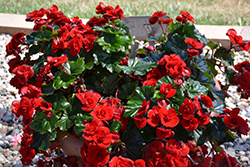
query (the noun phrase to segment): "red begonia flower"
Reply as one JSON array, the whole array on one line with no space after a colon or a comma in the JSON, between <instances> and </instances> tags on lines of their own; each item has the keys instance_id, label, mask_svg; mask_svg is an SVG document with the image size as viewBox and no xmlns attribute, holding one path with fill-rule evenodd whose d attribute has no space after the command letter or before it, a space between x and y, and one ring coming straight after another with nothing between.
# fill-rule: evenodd
<instances>
[{"instance_id":1,"label":"red begonia flower","mask_svg":"<svg viewBox=\"0 0 250 167\"><path fill-rule=\"evenodd\" d=\"M191 71L189 67L185 66L187 67L184 67L182 71L182 75L185 77L189 77L191 75Z\"/></svg>"},{"instance_id":2,"label":"red begonia flower","mask_svg":"<svg viewBox=\"0 0 250 167\"><path fill-rule=\"evenodd\" d=\"M146 75L147 80L154 79L158 80L158 79L162 78L162 76L161 71L157 68L152 68L152 69L147 75L147 77Z\"/></svg>"},{"instance_id":3,"label":"red begonia flower","mask_svg":"<svg viewBox=\"0 0 250 167\"><path fill-rule=\"evenodd\" d=\"M42 89L30 84L28 84L24 85L20 90L20 94L21 93L23 97L27 97L31 99L34 98L39 98L39 96L43 97L43 95L41 90Z\"/></svg>"},{"instance_id":4,"label":"red begonia flower","mask_svg":"<svg viewBox=\"0 0 250 167\"><path fill-rule=\"evenodd\" d=\"M68 43L68 47L70 51L70 54L73 56L75 56L79 53L83 46L83 36L79 34L76 34Z\"/></svg>"},{"instance_id":5,"label":"red begonia flower","mask_svg":"<svg viewBox=\"0 0 250 167\"><path fill-rule=\"evenodd\" d=\"M93 17L87 22L87 26L88 25L92 27L97 26L104 26L107 22L108 24L108 20L104 18L101 18Z\"/></svg>"},{"instance_id":6,"label":"red begonia flower","mask_svg":"<svg viewBox=\"0 0 250 167\"><path fill-rule=\"evenodd\" d=\"M188 48L187 51L188 55L194 57L200 55L202 53L202 49L200 49Z\"/></svg>"},{"instance_id":7,"label":"red begonia flower","mask_svg":"<svg viewBox=\"0 0 250 167\"><path fill-rule=\"evenodd\" d=\"M138 110L136 115L138 116L142 116L143 115L147 113L145 112L147 112L150 105L150 101L148 101L144 100L142 103L142 107L138 108L140 109Z\"/></svg>"},{"instance_id":8,"label":"red begonia flower","mask_svg":"<svg viewBox=\"0 0 250 167\"><path fill-rule=\"evenodd\" d=\"M45 11L47 11L43 8L42 7L39 11L37 10L34 11L26 15L26 21L32 21L41 19L45 14Z\"/></svg>"},{"instance_id":9,"label":"red begonia flower","mask_svg":"<svg viewBox=\"0 0 250 167\"><path fill-rule=\"evenodd\" d=\"M183 17L177 16L176 20L180 22L185 23L188 21L186 20L192 21L190 22L194 23L194 18L190 15L188 11L183 12L185 11L180 11L180 13L182 16Z\"/></svg>"},{"instance_id":10,"label":"red begonia flower","mask_svg":"<svg viewBox=\"0 0 250 167\"><path fill-rule=\"evenodd\" d=\"M164 167L188 167L189 161L187 158L183 157L175 156L171 154L166 154L163 160L164 162Z\"/></svg>"},{"instance_id":11,"label":"red begonia flower","mask_svg":"<svg viewBox=\"0 0 250 167\"><path fill-rule=\"evenodd\" d=\"M160 108L165 107L169 104L170 104L170 100L164 97L165 98L159 98L157 102L157 104Z\"/></svg>"},{"instance_id":12,"label":"red begonia flower","mask_svg":"<svg viewBox=\"0 0 250 167\"><path fill-rule=\"evenodd\" d=\"M180 113L181 113L183 118L188 120L193 118L194 117L194 113L195 113L193 101L188 99L187 97L184 101L183 105L182 103L181 106L179 108Z\"/></svg>"},{"instance_id":13,"label":"red begonia flower","mask_svg":"<svg viewBox=\"0 0 250 167\"><path fill-rule=\"evenodd\" d=\"M234 127L236 128L243 124L245 122L243 118L239 116L238 115L240 110L239 108L235 108L230 112L230 116L226 115L224 117L224 123L225 123L227 127L231 128Z\"/></svg>"},{"instance_id":14,"label":"red begonia flower","mask_svg":"<svg viewBox=\"0 0 250 167\"><path fill-rule=\"evenodd\" d=\"M235 70L240 71L238 72L243 72L243 68L248 71L250 71L250 62L249 61L246 61L239 63L234 66Z\"/></svg>"},{"instance_id":15,"label":"red begonia flower","mask_svg":"<svg viewBox=\"0 0 250 167\"><path fill-rule=\"evenodd\" d=\"M108 162L109 167L134 167L134 161L128 158L123 158L122 156L116 157L118 156L114 156L109 162L109 164Z\"/></svg>"},{"instance_id":16,"label":"red begonia flower","mask_svg":"<svg viewBox=\"0 0 250 167\"><path fill-rule=\"evenodd\" d=\"M165 19L165 21L162 17L161 19L161 21L163 24L170 25L168 24L173 23L173 19Z\"/></svg>"},{"instance_id":17,"label":"red begonia flower","mask_svg":"<svg viewBox=\"0 0 250 167\"><path fill-rule=\"evenodd\" d=\"M248 42L241 42L239 43L239 47L243 50L248 52L250 48L250 41L246 41Z\"/></svg>"},{"instance_id":18,"label":"red begonia flower","mask_svg":"<svg viewBox=\"0 0 250 167\"><path fill-rule=\"evenodd\" d=\"M102 166L100 165L106 165L108 162L110 158L110 154L106 151L106 148L104 148L94 145L90 145L88 148L87 159L88 157L89 162L93 165L100 166L98 165Z\"/></svg>"},{"instance_id":19,"label":"red begonia flower","mask_svg":"<svg viewBox=\"0 0 250 167\"><path fill-rule=\"evenodd\" d=\"M173 97L175 95L176 91L175 89L172 89L172 85L170 84L162 83L162 85L160 87L160 93L164 95L169 98L169 97Z\"/></svg>"},{"instance_id":20,"label":"red begonia flower","mask_svg":"<svg viewBox=\"0 0 250 167\"><path fill-rule=\"evenodd\" d=\"M155 127L159 125L160 118L159 115L159 110L160 108L156 106L153 106L152 111L151 109L148 113L148 117L147 122L150 126Z\"/></svg>"},{"instance_id":21,"label":"red begonia flower","mask_svg":"<svg viewBox=\"0 0 250 167\"><path fill-rule=\"evenodd\" d=\"M150 18L149 21L150 24L155 24L157 21L160 25L161 21L161 17L168 15L167 14L167 13L160 11L155 12Z\"/></svg>"},{"instance_id":22,"label":"red begonia flower","mask_svg":"<svg viewBox=\"0 0 250 167\"><path fill-rule=\"evenodd\" d=\"M103 15L104 18L108 20L115 21L113 20L124 18L123 11L118 4L115 9L113 8L106 9L105 7L105 13Z\"/></svg>"},{"instance_id":23,"label":"red begonia flower","mask_svg":"<svg viewBox=\"0 0 250 167\"><path fill-rule=\"evenodd\" d=\"M163 126L164 127L157 127L156 131L156 135L159 139L163 140L169 137L170 135L171 137L172 131L171 129L167 129L167 128Z\"/></svg>"},{"instance_id":24,"label":"red begonia flower","mask_svg":"<svg viewBox=\"0 0 250 167\"><path fill-rule=\"evenodd\" d=\"M100 2L98 6L96 8L97 12L96 10L96 14L104 14L105 12L105 7L106 7L103 2Z\"/></svg>"},{"instance_id":25,"label":"red begonia flower","mask_svg":"<svg viewBox=\"0 0 250 167\"><path fill-rule=\"evenodd\" d=\"M155 87L157 82L158 81L154 78L152 78L143 82L143 86L151 86Z\"/></svg>"},{"instance_id":26,"label":"red begonia flower","mask_svg":"<svg viewBox=\"0 0 250 167\"><path fill-rule=\"evenodd\" d=\"M198 125L198 120L195 118L193 118L189 120L184 119L182 120L182 124L184 128L190 131L193 131L197 129Z\"/></svg>"},{"instance_id":27,"label":"red begonia flower","mask_svg":"<svg viewBox=\"0 0 250 167\"><path fill-rule=\"evenodd\" d=\"M154 46L150 45L146 48L147 53L148 52L154 52L156 49Z\"/></svg>"},{"instance_id":28,"label":"red begonia flower","mask_svg":"<svg viewBox=\"0 0 250 167\"><path fill-rule=\"evenodd\" d=\"M107 107L103 105L99 105L91 112L91 116L99 119L105 121L111 120L113 117L114 113L114 109L111 107Z\"/></svg>"},{"instance_id":29,"label":"red begonia flower","mask_svg":"<svg viewBox=\"0 0 250 167\"><path fill-rule=\"evenodd\" d=\"M134 162L134 166L137 167L146 167L145 161L142 159L138 159Z\"/></svg>"},{"instance_id":30,"label":"red begonia flower","mask_svg":"<svg viewBox=\"0 0 250 167\"><path fill-rule=\"evenodd\" d=\"M200 49L206 45L204 43L200 43L200 42L194 39L190 38L186 38L185 40L185 44L186 43L190 46L195 49Z\"/></svg>"},{"instance_id":31,"label":"red begonia flower","mask_svg":"<svg viewBox=\"0 0 250 167\"><path fill-rule=\"evenodd\" d=\"M32 160L35 156L36 153L34 149L29 146L23 146L19 151L19 152L22 156L22 159L25 160Z\"/></svg>"},{"instance_id":32,"label":"red begonia flower","mask_svg":"<svg viewBox=\"0 0 250 167\"><path fill-rule=\"evenodd\" d=\"M68 58L66 53L65 55L58 57L54 57L48 56L47 59L48 64L50 64L56 67L58 67L62 65L64 63L68 61Z\"/></svg>"},{"instance_id":33,"label":"red begonia flower","mask_svg":"<svg viewBox=\"0 0 250 167\"><path fill-rule=\"evenodd\" d=\"M179 122L179 117L178 119L177 112L176 113L175 109L172 108L168 109L164 107L163 107L159 110L159 114L161 122L164 126L169 127L173 127L177 126Z\"/></svg>"},{"instance_id":34,"label":"red begonia flower","mask_svg":"<svg viewBox=\"0 0 250 167\"><path fill-rule=\"evenodd\" d=\"M86 52L88 52L93 48L94 42L98 37L90 34L86 34L88 35L84 35L83 41L84 47Z\"/></svg>"},{"instance_id":35,"label":"red begonia flower","mask_svg":"<svg viewBox=\"0 0 250 167\"><path fill-rule=\"evenodd\" d=\"M248 71L244 71L243 74L239 75L236 80L237 80L238 84L240 85L243 90L248 90L250 87L250 81L249 83L250 77L250 72Z\"/></svg>"},{"instance_id":36,"label":"red begonia flower","mask_svg":"<svg viewBox=\"0 0 250 167\"><path fill-rule=\"evenodd\" d=\"M109 107L116 108L120 100L116 98L111 98L113 99L103 99L98 103L101 105L105 105L103 106Z\"/></svg>"},{"instance_id":37,"label":"red begonia flower","mask_svg":"<svg viewBox=\"0 0 250 167\"><path fill-rule=\"evenodd\" d=\"M206 107L209 107L214 108L214 106L213 106L211 98L202 94L201 93L201 97L200 95L202 103L205 104Z\"/></svg>"},{"instance_id":38,"label":"red begonia flower","mask_svg":"<svg viewBox=\"0 0 250 167\"><path fill-rule=\"evenodd\" d=\"M21 34L19 31L19 33L15 33L12 38L10 42L6 45L6 54L5 58L6 57L10 55L12 55L17 56L20 52L21 54L21 48L18 46L23 43L22 42L26 39L25 36L24 32L22 30Z\"/></svg>"},{"instance_id":39,"label":"red begonia flower","mask_svg":"<svg viewBox=\"0 0 250 167\"><path fill-rule=\"evenodd\" d=\"M113 131L109 134L112 136L112 139L111 143L113 144L118 142L120 137L119 133L115 132L117 131Z\"/></svg>"},{"instance_id":40,"label":"red begonia flower","mask_svg":"<svg viewBox=\"0 0 250 167\"><path fill-rule=\"evenodd\" d=\"M95 92L94 93L91 89L91 91L87 91L83 93L80 93L80 92L75 96L81 101L82 105L82 109L87 112L88 112L94 109L96 106L98 102L99 98L101 98L101 95Z\"/></svg>"},{"instance_id":41,"label":"red begonia flower","mask_svg":"<svg viewBox=\"0 0 250 167\"><path fill-rule=\"evenodd\" d=\"M99 119L97 118L93 118L91 121L91 123L87 122L88 123L84 123L85 128L86 127L83 131L84 132L82 136L84 140L88 141L92 141L95 139L93 139L95 132L96 134L96 129L101 126L103 126L103 122Z\"/></svg>"},{"instance_id":42,"label":"red begonia flower","mask_svg":"<svg viewBox=\"0 0 250 167\"><path fill-rule=\"evenodd\" d=\"M12 71L16 76L18 80L21 84L24 84L27 80L28 82L28 79L33 77L34 73L34 72L31 68L31 66L21 65L22 66L17 67Z\"/></svg>"},{"instance_id":43,"label":"red begonia flower","mask_svg":"<svg viewBox=\"0 0 250 167\"><path fill-rule=\"evenodd\" d=\"M198 120L198 127L201 127L208 124L210 120L209 115L205 114L201 115L199 115Z\"/></svg>"},{"instance_id":44,"label":"red begonia flower","mask_svg":"<svg viewBox=\"0 0 250 167\"><path fill-rule=\"evenodd\" d=\"M93 139L96 143L99 146L103 148L107 148L110 145L113 138L113 137L110 133L110 132L109 128L105 127L97 127L95 131L95 133L93 137Z\"/></svg>"},{"instance_id":45,"label":"red begonia flower","mask_svg":"<svg viewBox=\"0 0 250 167\"><path fill-rule=\"evenodd\" d=\"M187 156L190 150L188 146L185 143L176 141L173 139L169 139L166 144L165 146L167 153L169 153L173 155L180 156Z\"/></svg>"},{"instance_id":46,"label":"red begonia flower","mask_svg":"<svg viewBox=\"0 0 250 167\"><path fill-rule=\"evenodd\" d=\"M242 36L238 35L240 36L238 36L236 31L233 29L229 29L226 34L229 38L234 44L238 44L242 42Z\"/></svg>"},{"instance_id":47,"label":"red begonia flower","mask_svg":"<svg viewBox=\"0 0 250 167\"><path fill-rule=\"evenodd\" d=\"M237 133L240 137L243 133L243 135L247 135L249 131L248 120L247 119L245 120L244 121L241 125L237 127Z\"/></svg>"},{"instance_id":48,"label":"red begonia flower","mask_svg":"<svg viewBox=\"0 0 250 167\"><path fill-rule=\"evenodd\" d=\"M147 122L147 119L145 117L141 117L136 115L133 117L133 119L135 123L138 128L142 128L146 126Z\"/></svg>"},{"instance_id":49,"label":"red begonia flower","mask_svg":"<svg viewBox=\"0 0 250 167\"><path fill-rule=\"evenodd\" d=\"M26 97L22 97L20 102L16 100L12 102L12 113L13 113L19 116L22 115L23 115L24 118L27 119L31 118L32 114L33 116L34 110L34 109L30 99Z\"/></svg>"}]
</instances>

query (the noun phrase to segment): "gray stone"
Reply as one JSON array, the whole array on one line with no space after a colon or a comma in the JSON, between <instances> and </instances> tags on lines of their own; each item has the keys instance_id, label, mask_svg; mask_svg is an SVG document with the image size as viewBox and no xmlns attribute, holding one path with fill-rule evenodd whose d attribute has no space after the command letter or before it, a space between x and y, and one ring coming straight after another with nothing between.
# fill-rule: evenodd
<instances>
[{"instance_id":1,"label":"gray stone","mask_svg":"<svg viewBox=\"0 0 250 167\"><path fill-rule=\"evenodd\" d=\"M250 144L250 139L248 139L244 142L247 144Z\"/></svg>"},{"instance_id":2,"label":"gray stone","mask_svg":"<svg viewBox=\"0 0 250 167\"><path fill-rule=\"evenodd\" d=\"M230 147L226 150L225 150L227 154L233 157L237 156L236 155L235 150L233 147Z\"/></svg>"},{"instance_id":3,"label":"gray stone","mask_svg":"<svg viewBox=\"0 0 250 167\"><path fill-rule=\"evenodd\" d=\"M10 135L9 135L5 137L6 140L11 141L14 137Z\"/></svg>"},{"instance_id":4,"label":"gray stone","mask_svg":"<svg viewBox=\"0 0 250 167\"><path fill-rule=\"evenodd\" d=\"M245 162L249 160L250 159L246 156L242 156L240 159L240 161Z\"/></svg>"},{"instance_id":5,"label":"gray stone","mask_svg":"<svg viewBox=\"0 0 250 167\"><path fill-rule=\"evenodd\" d=\"M0 145L0 153L3 152L3 149Z\"/></svg>"},{"instance_id":6,"label":"gray stone","mask_svg":"<svg viewBox=\"0 0 250 167\"><path fill-rule=\"evenodd\" d=\"M12 118L11 116L5 116L7 115L3 116L3 118L2 118L4 122L9 122L13 119Z\"/></svg>"},{"instance_id":7,"label":"gray stone","mask_svg":"<svg viewBox=\"0 0 250 167\"><path fill-rule=\"evenodd\" d=\"M10 155L10 150L9 149L5 149L3 153L3 154L5 157L9 157Z\"/></svg>"},{"instance_id":8,"label":"gray stone","mask_svg":"<svg viewBox=\"0 0 250 167\"><path fill-rule=\"evenodd\" d=\"M11 167L11 165L10 164L7 164L3 165L3 167Z\"/></svg>"},{"instance_id":9,"label":"gray stone","mask_svg":"<svg viewBox=\"0 0 250 167\"><path fill-rule=\"evenodd\" d=\"M246 147L242 145L237 145L233 147L235 148L234 149L239 151L243 151L247 150L247 147Z\"/></svg>"},{"instance_id":10,"label":"gray stone","mask_svg":"<svg viewBox=\"0 0 250 167\"><path fill-rule=\"evenodd\" d=\"M246 117L250 117L250 112L248 111L246 115Z\"/></svg>"},{"instance_id":11,"label":"gray stone","mask_svg":"<svg viewBox=\"0 0 250 167\"><path fill-rule=\"evenodd\" d=\"M0 133L5 135L7 133L8 127L9 126L3 125L0 124L1 128L0 126Z\"/></svg>"},{"instance_id":12,"label":"gray stone","mask_svg":"<svg viewBox=\"0 0 250 167\"><path fill-rule=\"evenodd\" d=\"M241 156L245 156L246 155L245 151L239 151L239 155Z\"/></svg>"},{"instance_id":13,"label":"gray stone","mask_svg":"<svg viewBox=\"0 0 250 167\"><path fill-rule=\"evenodd\" d=\"M246 106L246 111L249 112L250 112L250 106L248 106L247 108Z\"/></svg>"},{"instance_id":14,"label":"gray stone","mask_svg":"<svg viewBox=\"0 0 250 167\"><path fill-rule=\"evenodd\" d=\"M23 167L23 165L21 164L17 164L13 167Z\"/></svg>"},{"instance_id":15,"label":"gray stone","mask_svg":"<svg viewBox=\"0 0 250 167\"><path fill-rule=\"evenodd\" d=\"M4 148L5 146L5 145L4 141L0 140L0 146Z\"/></svg>"}]
</instances>

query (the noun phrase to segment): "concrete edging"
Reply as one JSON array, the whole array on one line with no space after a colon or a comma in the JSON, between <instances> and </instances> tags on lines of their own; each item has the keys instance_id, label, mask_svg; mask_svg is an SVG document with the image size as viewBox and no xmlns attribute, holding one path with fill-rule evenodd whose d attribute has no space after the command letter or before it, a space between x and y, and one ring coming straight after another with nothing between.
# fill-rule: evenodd
<instances>
[{"instance_id":1,"label":"concrete edging","mask_svg":"<svg viewBox=\"0 0 250 167\"><path fill-rule=\"evenodd\" d=\"M227 30L231 28L235 29L239 35L242 35L244 41L246 41L250 40L250 26L227 26L207 25L195 25L197 29L202 33L200 34L204 34L208 40L211 40L215 42L219 42L225 47L229 47L230 45L230 41L228 37L226 35ZM24 31L24 33L29 34L31 33L33 28L34 24L33 22L26 22L25 20L26 16L24 15L0 13L0 33L5 33L13 35L14 33ZM85 24L89 20L87 19L82 19Z\"/></svg>"}]
</instances>

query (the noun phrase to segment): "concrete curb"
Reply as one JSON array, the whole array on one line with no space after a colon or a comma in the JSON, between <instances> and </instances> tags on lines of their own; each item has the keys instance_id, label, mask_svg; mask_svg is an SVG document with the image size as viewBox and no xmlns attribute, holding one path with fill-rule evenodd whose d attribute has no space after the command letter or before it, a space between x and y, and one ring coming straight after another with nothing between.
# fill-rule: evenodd
<instances>
[{"instance_id":1,"label":"concrete curb","mask_svg":"<svg viewBox=\"0 0 250 167\"><path fill-rule=\"evenodd\" d=\"M228 29L232 28L236 30L238 34L242 35L244 41L249 41L250 39L250 26L226 26L206 25L195 25L197 29L202 33L200 34L204 34L208 40L211 40L215 42L219 42L225 47L229 47L230 45L230 41L228 37L226 35L226 31L227 33ZM7 33L13 35L14 33L24 31L24 33L29 34L31 33L33 28L34 24L33 22L26 22L25 20L26 16L24 15L10 14L0 13L0 33ZM82 19L85 24L89 20L87 19Z\"/></svg>"}]
</instances>

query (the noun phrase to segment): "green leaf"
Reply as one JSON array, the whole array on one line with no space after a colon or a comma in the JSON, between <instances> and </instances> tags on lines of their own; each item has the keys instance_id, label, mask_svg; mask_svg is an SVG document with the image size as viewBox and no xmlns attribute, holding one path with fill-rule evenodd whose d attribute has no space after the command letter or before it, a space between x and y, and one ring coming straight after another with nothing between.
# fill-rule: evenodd
<instances>
[{"instance_id":1,"label":"green leaf","mask_svg":"<svg viewBox=\"0 0 250 167\"><path fill-rule=\"evenodd\" d=\"M86 128L82 122L86 120L89 121L93 119L91 116L89 116L78 113L76 116L74 130L77 135L82 139L83 129L84 129Z\"/></svg>"},{"instance_id":2,"label":"green leaf","mask_svg":"<svg viewBox=\"0 0 250 167\"><path fill-rule=\"evenodd\" d=\"M94 65L94 61L93 57L88 58L90 59L85 60L85 68L90 70L91 69L92 69Z\"/></svg>"},{"instance_id":3,"label":"green leaf","mask_svg":"<svg viewBox=\"0 0 250 167\"><path fill-rule=\"evenodd\" d=\"M71 75L75 75L80 74L84 71L85 68L84 63L84 58L80 58L75 61L68 61L65 63L64 70L65 70L67 74Z\"/></svg>"},{"instance_id":4,"label":"green leaf","mask_svg":"<svg viewBox=\"0 0 250 167\"><path fill-rule=\"evenodd\" d=\"M110 54L106 53L108 52L103 51L101 47L95 47L94 52L95 50L96 55L96 59L95 63L97 66L100 62L102 66L102 67L107 69L110 73L114 73L116 70L116 72L120 72L120 70L117 65L121 62L121 58L126 56L126 54L122 52L113 52Z\"/></svg>"},{"instance_id":5,"label":"green leaf","mask_svg":"<svg viewBox=\"0 0 250 167\"><path fill-rule=\"evenodd\" d=\"M188 38L192 38L197 40L203 43L205 43L205 44L209 42L206 37L199 32L198 29L196 29L193 23L189 22L187 22L183 27L179 27L182 28L182 35L188 37Z\"/></svg>"},{"instance_id":6,"label":"green leaf","mask_svg":"<svg viewBox=\"0 0 250 167\"><path fill-rule=\"evenodd\" d=\"M39 112L31 123L30 126L32 129L42 134L45 134L48 130L48 132L52 132L55 128L55 125L57 121L57 119L55 115L56 114L52 114L52 116L51 117L47 117L47 115L43 112Z\"/></svg>"},{"instance_id":7,"label":"green leaf","mask_svg":"<svg viewBox=\"0 0 250 167\"><path fill-rule=\"evenodd\" d=\"M60 111L64 110L71 105L69 103L67 100L64 96L59 93L55 93L55 94L49 96L45 96L43 99L48 102L52 104L52 108L55 112L56 113L60 112Z\"/></svg>"},{"instance_id":8,"label":"green leaf","mask_svg":"<svg viewBox=\"0 0 250 167\"><path fill-rule=\"evenodd\" d=\"M200 96L200 94L208 95L207 94L208 89L204 86L200 84L200 82L192 80L191 78L188 83L186 82L187 83L183 85L187 91L187 92L189 96L189 97L193 99L196 95Z\"/></svg>"},{"instance_id":9,"label":"green leaf","mask_svg":"<svg viewBox=\"0 0 250 167\"><path fill-rule=\"evenodd\" d=\"M215 77L218 73L216 69L215 68L215 64L213 64L217 61L215 59L211 61L215 62L214 63L207 61L208 65L208 68Z\"/></svg>"},{"instance_id":10,"label":"green leaf","mask_svg":"<svg viewBox=\"0 0 250 167\"><path fill-rule=\"evenodd\" d=\"M42 33L43 37L43 41L44 40L48 41L52 39L52 32L47 30L44 30Z\"/></svg>"},{"instance_id":11,"label":"green leaf","mask_svg":"<svg viewBox=\"0 0 250 167\"><path fill-rule=\"evenodd\" d=\"M151 127L150 125L146 125L145 127L141 129L141 135L143 138L145 143L149 143L153 142L153 141L155 138L155 128Z\"/></svg>"},{"instance_id":12,"label":"green leaf","mask_svg":"<svg viewBox=\"0 0 250 167\"><path fill-rule=\"evenodd\" d=\"M210 47L211 49L215 49L219 46L219 42L216 43L212 41L209 41L206 45Z\"/></svg>"},{"instance_id":13,"label":"green leaf","mask_svg":"<svg viewBox=\"0 0 250 167\"><path fill-rule=\"evenodd\" d=\"M163 77L157 81L156 86L156 88L158 88L164 83L174 85L175 83L169 76L165 76Z\"/></svg>"},{"instance_id":14,"label":"green leaf","mask_svg":"<svg viewBox=\"0 0 250 167\"><path fill-rule=\"evenodd\" d=\"M212 77L208 70L204 71L197 65L199 64L194 63L194 67L201 71L206 77L207 75L207 77L209 81L210 82L212 78Z\"/></svg>"},{"instance_id":15,"label":"green leaf","mask_svg":"<svg viewBox=\"0 0 250 167\"><path fill-rule=\"evenodd\" d=\"M30 146L36 150L36 152L40 152L38 151L40 150L46 151L50 146L49 137L48 138L48 133L42 134L41 134L38 132L34 132L33 137L34 135L34 138L32 144ZM41 146L42 144L42 148Z\"/></svg>"},{"instance_id":16,"label":"green leaf","mask_svg":"<svg viewBox=\"0 0 250 167\"><path fill-rule=\"evenodd\" d=\"M225 133L225 137L221 140L220 140L218 144L221 145L226 142L234 142L236 138L235 138L234 134L230 131L226 131Z\"/></svg>"},{"instance_id":17,"label":"green leaf","mask_svg":"<svg viewBox=\"0 0 250 167\"><path fill-rule=\"evenodd\" d=\"M224 122L221 119L215 118L212 121L212 123L209 123L207 127L207 133L209 137L209 138L214 139L216 139L220 141L221 140L223 141L226 135L225 136L225 131L228 129Z\"/></svg>"},{"instance_id":18,"label":"green leaf","mask_svg":"<svg viewBox=\"0 0 250 167\"><path fill-rule=\"evenodd\" d=\"M60 130L65 131L67 131L72 125L73 127L74 121L75 116L69 116L67 112L64 112L62 116L58 121L56 125L56 126L60 128Z\"/></svg>"},{"instance_id":19,"label":"green leaf","mask_svg":"<svg viewBox=\"0 0 250 167\"><path fill-rule=\"evenodd\" d=\"M121 136L121 141L125 143L126 150L128 157L134 160L138 159L142 157L142 145L144 142L144 140L140 134L139 129L137 127L133 127L135 128L128 131L125 131Z\"/></svg>"},{"instance_id":20,"label":"green leaf","mask_svg":"<svg viewBox=\"0 0 250 167\"><path fill-rule=\"evenodd\" d=\"M118 134L122 125L122 122L121 122L117 120L112 120L112 122L109 127L110 131L110 132L115 131L116 131Z\"/></svg>"},{"instance_id":21,"label":"green leaf","mask_svg":"<svg viewBox=\"0 0 250 167\"><path fill-rule=\"evenodd\" d=\"M137 87L138 83L139 82L126 82L125 84L121 85L121 87L119 89L120 93L119 94L119 98L124 99L130 99L132 95L133 96L134 95L136 87Z\"/></svg>"},{"instance_id":22,"label":"green leaf","mask_svg":"<svg viewBox=\"0 0 250 167\"><path fill-rule=\"evenodd\" d=\"M26 43L33 44L37 41L41 41L43 37L42 36L42 32L38 31L33 31L31 34L26 36L26 40L24 42Z\"/></svg>"},{"instance_id":23,"label":"green leaf","mask_svg":"<svg viewBox=\"0 0 250 167\"><path fill-rule=\"evenodd\" d=\"M66 108L66 110L69 116L70 118L70 116L74 116L78 114L79 113L83 113L85 112L81 109L82 105L79 99L75 96L73 98L71 97L68 98L68 102L70 103L70 106Z\"/></svg>"},{"instance_id":24,"label":"green leaf","mask_svg":"<svg viewBox=\"0 0 250 167\"><path fill-rule=\"evenodd\" d=\"M129 118L127 117L132 117L137 113L138 109L142 106L142 102L145 100L147 100L147 101L151 99L151 96L152 98L154 94L154 90L152 86L143 86L138 89L137 89L135 94L127 103L127 107L125 109L124 117Z\"/></svg>"},{"instance_id":25,"label":"green leaf","mask_svg":"<svg viewBox=\"0 0 250 167\"><path fill-rule=\"evenodd\" d=\"M53 85L53 81L50 81L48 84L42 85L42 94L46 96L47 95L52 95L54 93L54 89L52 85Z\"/></svg>"},{"instance_id":26,"label":"green leaf","mask_svg":"<svg viewBox=\"0 0 250 167\"><path fill-rule=\"evenodd\" d=\"M128 66L119 65L119 66L124 72L125 73L129 75L133 73L133 71L135 75L141 75L139 76L145 75L147 71L150 71L152 67L156 67L158 65L157 63L147 62L141 60L136 57L133 59L129 59L128 62Z\"/></svg>"},{"instance_id":27,"label":"green leaf","mask_svg":"<svg viewBox=\"0 0 250 167\"><path fill-rule=\"evenodd\" d=\"M179 28L182 24L178 22L174 23L170 22L169 26L168 27L170 28L167 30L172 32Z\"/></svg>"},{"instance_id":28,"label":"green leaf","mask_svg":"<svg viewBox=\"0 0 250 167\"><path fill-rule=\"evenodd\" d=\"M232 54L230 53L227 54L226 51L227 49L223 47L219 47L221 48L217 49L214 55L214 57L221 59L222 63L226 65L227 66L233 65L234 58Z\"/></svg>"},{"instance_id":29,"label":"green leaf","mask_svg":"<svg viewBox=\"0 0 250 167\"><path fill-rule=\"evenodd\" d=\"M116 88L118 81L118 74L114 74L116 75L110 75L106 77L104 77L102 82L101 85L102 88L105 94L110 95L112 95L114 91L115 91L117 87Z\"/></svg>"},{"instance_id":30,"label":"green leaf","mask_svg":"<svg viewBox=\"0 0 250 167\"><path fill-rule=\"evenodd\" d=\"M194 135L194 141L195 141L197 146L200 146L204 144L206 140L206 136L207 138L206 133L204 130L195 129L197 130L193 131Z\"/></svg>"},{"instance_id":31,"label":"green leaf","mask_svg":"<svg viewBox=\"0 0 250 167\"><path fill-rule=\"evenodd\" d=\"M69 85L74 83L75 79L75 77L74 76L65 74L63 71L58 71L60 72L57 72L55 77L53 85L54 89L58 89L62 87L65 89L67 89Z\"/></svg>"},{"instance_id":32,"label":"green leaf","mask_svg":"<svg viewBox=\"0 0 250 167\"><path fill-rule=\"evenodd\" d=\"M32 45L31 48L30 46L28 52L24 55L26 56L31 56L31 55L39 53L41 50L41 45L34 45L36 44Z\"/></svg>"}]
</instances>

